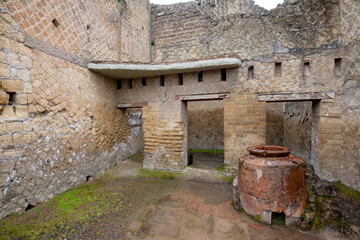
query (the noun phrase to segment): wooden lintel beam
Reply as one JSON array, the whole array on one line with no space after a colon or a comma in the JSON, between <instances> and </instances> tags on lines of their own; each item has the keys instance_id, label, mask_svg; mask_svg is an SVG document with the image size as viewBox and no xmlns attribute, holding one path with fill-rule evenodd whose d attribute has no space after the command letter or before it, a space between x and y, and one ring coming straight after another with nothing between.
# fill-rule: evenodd
<instances>
[{"instance_id":1,"label":"wooden lintel beam","mask_svg":"<svg viewBox=\"0 0 360 240\"><path fill-rule=\"evenodd\" d=\"M181 95L183 96L177 95L175 96L175 100L190 101L199 101L216 100L220 100L228 98L230 98L230 93L215 93L213 94L206 94L188 95Z\"/></svg>"},{"instance_id":2,"label":"wooden lintel beam","mask_svg":"<svg viewBox=\"0 0 360 240\"><path fill-rule=\"evenodd\" d=\"M137 102L133 103L118 103L117 107L120 108L139 108L146 107L148 106L148 102Z\"/></svg>"},{"instance_id":3,"label":"wooden lintel beam","mask_svg":"<svg viewBox=\"0 0 360 240\"><path fill-rule=\"evenodd\" d=\"M282 93L266 94L262 94L258 95L258 101L261 102L282 102L301 101L313 101L325 99L332 99L336 96L334 92L318 92L316 93Z\"/></svg>"}]
</instances>

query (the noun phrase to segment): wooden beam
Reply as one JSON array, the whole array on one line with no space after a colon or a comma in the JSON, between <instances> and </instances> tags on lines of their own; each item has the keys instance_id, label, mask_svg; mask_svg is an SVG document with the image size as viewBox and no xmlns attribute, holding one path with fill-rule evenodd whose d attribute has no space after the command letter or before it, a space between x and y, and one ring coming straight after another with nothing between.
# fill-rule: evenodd
<instances>
[{"instance_id":1,"label":"wooden beam","mask_svg":"<svg viewBox=\"0 0 360 240\"><path fill-rule=\"evenodd\" d=\"M139 108L146 107L148 106L148 102L137 102L133 103L118 103L117 107L120 108Z\"/></svg>"},{"instance_id":2,"label":"wooden beam","mask_svg":"<svg viewBox=\"0 0 360 240\"><path fill-rule=\"evenodd\" d=\"M259 94L258 97L259 102L282 102L301 101L313 101L325 99L332 99L336 96L334 92L315 92L313 93L281 93L263 94Z\"/></svg>"},{"instance_id":3,"label":"wooden beam","mask_svg":"<svg viewBox=\"0 0 360 240\"><path fill-rule=\"evenodd\" d=\"M230 98L230 93L214 93L212 94L204 94L186 95L177 95L175 96L175 100L190 101L199 101L216 100L220 100L228 98Z\"/></svg>"}]
</instances>

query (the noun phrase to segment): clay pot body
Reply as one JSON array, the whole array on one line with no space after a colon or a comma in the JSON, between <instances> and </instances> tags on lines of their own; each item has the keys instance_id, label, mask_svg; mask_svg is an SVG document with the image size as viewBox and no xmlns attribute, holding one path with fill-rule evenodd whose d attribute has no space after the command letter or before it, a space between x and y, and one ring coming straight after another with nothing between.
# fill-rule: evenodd
<instances>
[{"instance_id":1,"label":"clay pot body","mask_svg":"<svg viewBox=\"0 0 360 240\"><path fill-rule=\"evenodd\" d=\"M277 146L262 145L248 148L249 153L241 158L239 162L238 173L238 181L240 201L246 213L253 216L260 216L263 222L271 224L271 214L274 212L279 213L283 212L286 216L286 221L287 225L293 225L301 216L305 208L306 202L306 164L304 160L298 157L291 155L289 148Z\"/></svg>"}]
</instances>

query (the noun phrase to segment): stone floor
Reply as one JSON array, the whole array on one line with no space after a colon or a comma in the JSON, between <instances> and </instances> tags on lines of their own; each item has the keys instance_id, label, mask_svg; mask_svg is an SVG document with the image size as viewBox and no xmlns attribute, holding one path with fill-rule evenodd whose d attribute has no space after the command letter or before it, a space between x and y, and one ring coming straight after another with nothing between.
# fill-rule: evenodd
<instances>
[{"instance_id":1,"label":"stone floor","mask_svg":"<svg viewBox=\"0 0 360 240\"><path fill-rule=\"evenodd\" d=\"M216 240L249 239L253 240L324 239L343 239L331 232L323 231L302 232L295 228L287 228L281 225L268 226L261 224L243 213L237 211L231 206L232 192L232 183L218 171L223 164L223 155L203 153L194 153L194 164L178 175L164 178L151 175L139 175L138 170L142 164L142 154L138 154L111 169L104 175L75 188L47 202L40 204L25 214L4 219L0 223L0 239L106 239L137 240L142 239L165 240ZM59 205L59 199L67 199L61 204L67 204L69 194L78 198L84 198L84 204L76 208L71 208L73 218L64 218L57 209ZM25 223L31 231L24 235L20 234L14 235L17 229L25 229ZM44 230L44 226L51 229L48 233ZM76 192L85 194L79 197ZM82 216L83 221L75 216ZM9 230L1 230L2 226ZM96 196L94 202L92 196ZM16 226L15 230L12 226Z\"/></svg>"},{"instance_id":2,"label":"stone floor","mask_svg":"<svg viewBox=\"0 0 360 240\"><path fill-rule=\"evenodd\" d=\"M193 166L187 168L179 180L181 183L169 193L164 192L156 198L156 203L147 206L135 216L133 216L133 221L129 225L129 230L127 234L127 239L154 239L158 240L181 239L188 240L192 239L196 240L237 239L271 240L286 239L330 239L323 234L313 232L309 233L301 232L294 228L286 228L280 225L270 226L263 225L259 223L242 213L235 211L231 204L232 192L232 185L221 178L217 168L223 164L223 154L195 153Z\"/></svg>"}]
</instances>

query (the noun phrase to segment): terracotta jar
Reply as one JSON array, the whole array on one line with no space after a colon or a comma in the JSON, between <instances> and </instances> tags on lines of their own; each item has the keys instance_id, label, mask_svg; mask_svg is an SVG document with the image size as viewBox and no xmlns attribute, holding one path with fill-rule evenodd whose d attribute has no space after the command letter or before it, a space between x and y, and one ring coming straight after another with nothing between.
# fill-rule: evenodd
<instances>
[{"instance_id":1,"label":"terracotta jar","mask_svg":"<svg viewBox=\"0 0 360 240\"><path fill-rule=\"evenodd\" d=\"M239 189L240 201L246 213L253 216L260 216L260 220L265 223L271 224L272 213L285 213L285 222L287 226L296 224L304 211L306 203L306 164L304 160L296 156L290 155L290 149L285 147L264 145L248 147L249 154L240 158L238 169Z\"/></svg>"}]
</instances>

